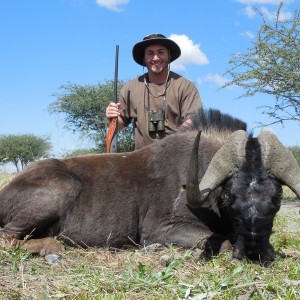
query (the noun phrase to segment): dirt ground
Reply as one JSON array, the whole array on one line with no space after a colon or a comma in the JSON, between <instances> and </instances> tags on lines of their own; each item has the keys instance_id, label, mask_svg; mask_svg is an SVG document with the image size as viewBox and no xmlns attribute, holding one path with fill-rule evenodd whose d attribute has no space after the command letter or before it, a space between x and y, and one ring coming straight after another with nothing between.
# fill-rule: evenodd
<instances>
[{"instance_id":1,"label":"dirt ground","mask_svg":"<svg viewBox=\"0 0 300 300\"><path fill-rule=\"evenodd\" d=\"M300 202L298 199L297 201L293 200L282 200L282 204L280 210L280 211L284 212L289 211L296 211L294 212L300 214Z\"/></svg>"},{"instance_id":2,"label":"dirt ground","mask_svg":"<svg viewBox=\"0 0 300 300\"><path fill-rule=\"evenodd\" d=\"M300 201L298 200L283 200L282 203L280 210L278 214L284 215L288 225L284 230L283 228L284 231L292 233L299 233L300 229L299 227L300 221Z\"/></svg>"}]
</instances>

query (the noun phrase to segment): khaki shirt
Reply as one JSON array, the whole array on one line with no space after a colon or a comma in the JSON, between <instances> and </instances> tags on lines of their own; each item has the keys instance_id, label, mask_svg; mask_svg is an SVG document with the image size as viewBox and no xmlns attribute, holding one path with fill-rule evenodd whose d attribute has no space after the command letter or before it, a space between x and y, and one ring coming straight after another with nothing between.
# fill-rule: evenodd
<instances>
[{"instance_id":1,"label":"khaki shirt","mask_svg":"<svg viewBox=\"0 0 300 300\"><path fill-rule=\"evenodd\" d=\"M200 96L194 84L185 78L173 72L170 72L167 84L158 85L149 83L145 84L144 79L144 75L130 81L122 87L119 97L121 116L126 127L134 119L135 131L135 149L138 149L177 131L184 121L188 119L190 114L197 112L198 109L202 109L202 105ZM148 123L148 110L156 111L164 108L165 112L165 131L149 132ZM149 109L148 101L150 105Z\"/></svg>"}]
</instances>

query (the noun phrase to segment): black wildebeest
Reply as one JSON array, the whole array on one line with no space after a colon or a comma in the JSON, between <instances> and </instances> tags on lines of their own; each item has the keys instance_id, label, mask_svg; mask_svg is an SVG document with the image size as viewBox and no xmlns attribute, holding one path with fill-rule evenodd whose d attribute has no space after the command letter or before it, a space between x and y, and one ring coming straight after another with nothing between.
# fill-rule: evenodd
<instances>
[{"instance_id":1,"label":"black wildebeest","mask_svg":"<svg viewBox=\"0 0 300 300\"><path fill-rule=\"evenodd\" d=\"M133 242L143 246L158 243L166 245L171 244L189 248L196 247L203 248L205 253L217 253L223 242L229 240L233 245L233 257L241 259L244 255L254 260L259 259L263 262L274 260L274 251L269 242L274 218L280 207L282 191L281 185L286 184L300 197L300 169L291 152L283 146L272 133L262 133L257 139L246 133L245 123L214 111L210 111L205 115L198 116L202 130L200 142L197 130L175 133L164 139L134 152L128 153L91 155L62 159L46 159L31 164L0 191L0 235L3 241L20 244L30 251L39 253L46 256L60 251L52 237L59 236L69 243L86 247L100 247L104 246L121 247Z\"/></svg>"}]
</instances>

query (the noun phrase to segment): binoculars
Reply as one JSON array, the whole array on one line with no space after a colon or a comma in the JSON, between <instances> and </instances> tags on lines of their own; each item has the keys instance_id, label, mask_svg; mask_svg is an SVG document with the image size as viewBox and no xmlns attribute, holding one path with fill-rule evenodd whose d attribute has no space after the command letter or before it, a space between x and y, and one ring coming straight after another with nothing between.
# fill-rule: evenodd
<instances>
[{"instance_id":1,"label":"binoculars","mask_svg":"<svg viewBox=\"0 0 300 300\"><path fill-rule=\"evenodd\" d=\"M160 108L157 112L150 110L152 111L148 111L148 130L149 132L164 131L165 129L165 123L164 125L165 117L165 112L161 109Z\"/></svg>"}]
</instances>

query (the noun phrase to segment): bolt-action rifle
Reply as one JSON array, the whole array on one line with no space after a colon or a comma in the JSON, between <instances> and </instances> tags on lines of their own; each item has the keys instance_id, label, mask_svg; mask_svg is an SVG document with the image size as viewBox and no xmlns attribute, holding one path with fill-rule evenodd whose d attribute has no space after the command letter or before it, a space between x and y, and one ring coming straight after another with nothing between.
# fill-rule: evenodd
<instances>
[{"instance_id":1,"label":"bolt-action rifle","mask_svg":"<svg viewBox=\"0 0 300 300\"><path fill-rule=\"evenodd\" d=\"M118 128L118 117L114 117L111 122L108 129L106 140L106 149L107 153L116 153L117 151ZM114 92L114 102L117 103L118 101L118 92L117 88L118 84L118 61L119 49L119 45L116 45L115 63Z\"/></svg>"}]
</instances>

